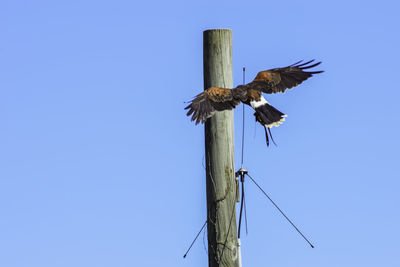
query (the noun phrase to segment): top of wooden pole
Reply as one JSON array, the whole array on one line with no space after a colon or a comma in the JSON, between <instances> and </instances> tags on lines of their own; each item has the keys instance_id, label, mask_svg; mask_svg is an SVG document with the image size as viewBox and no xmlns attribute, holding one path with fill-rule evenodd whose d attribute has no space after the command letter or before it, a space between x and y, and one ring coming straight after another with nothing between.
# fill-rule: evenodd
<instances>
[{"instance_id":1,"label":"top of wooden pole","mask_svg":"<svg viewBox=\"0 0 400 267\"><path fill-rule=\"evenodd\" d=\"M203 51L204 73L204 89L214 86L216 87L231 88L233 87L232 67L232 31L229 29L211 29L203 32Z\"/></svg>"},{"instance_id":2,"label":"top of wooden pole","mask_svg":"<svg viewBox=\"0 0 400 267\"><path fill-rule=\"evenodd\" d=\"M208 29L203 32L212 31L228 31L232 32L232 30L227 28L221 28L217 29Z\"/></svg>"}]
</instances>

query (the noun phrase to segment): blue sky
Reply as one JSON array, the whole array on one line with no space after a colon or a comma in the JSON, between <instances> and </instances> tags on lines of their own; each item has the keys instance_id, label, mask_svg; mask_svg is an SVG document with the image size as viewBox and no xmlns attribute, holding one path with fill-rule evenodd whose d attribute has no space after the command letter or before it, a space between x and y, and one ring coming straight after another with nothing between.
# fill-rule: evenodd
<instances>
[{"instance_id":1,"label":"blue sky","mask_svg":"<svg viewBox=\"0 0 400 267\"><path fill-rule=\"evenodd\" d=\"M0 4L0 223L0 266L14 267L125 266L206 266L207 258L201 237L185 260L182 255L205 220L206 209L205 200L204 145L203 126L195 126L185 115L183 104L203 89L202 56L202 31L212 28L230 28L233 32L233 61L234 85L241 83L241 68L246 65L248 82L261 70L288 65L298 60L315 58L321 61L324 72L287 93L266 97L274 106L289 115L286 122L272 132L279 147L266 148L263 129L255 124L251 109L246 109L246 139L245 166L252 175L316 246L312 250L249 181L246 188L249 234L242 239L243 266L352 266L399 266L399 172L400 126L398 70L400 40L398 11L400 7L397 1L149 1L5 1ZM240 161L241 108L235 112L236 164Z\"/></svg>"}]
</instances>

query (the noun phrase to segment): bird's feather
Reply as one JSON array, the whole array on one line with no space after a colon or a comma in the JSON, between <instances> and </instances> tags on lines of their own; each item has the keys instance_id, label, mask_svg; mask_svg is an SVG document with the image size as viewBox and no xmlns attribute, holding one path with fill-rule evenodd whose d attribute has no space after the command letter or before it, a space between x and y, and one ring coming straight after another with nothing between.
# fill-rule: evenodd
<instances>
[{"instance_id":1,"label":"bird's feather","mask_svg":"<svg viewBox=\"0 0 400 267\"><path fill-rule=\"evenodd\" d=\"M313 60L307 62L300 64L302 61L297 62L289 66L282 68L277 68L259 72L253 81L245 85L241 85L236 88L251 89L258 90L268 94L283 92L296 86L300 84L304 81L316 74L323 72L324 71L303 71L317 66L322 62L318 62L310 65L309 64L315 61Z\"/></svg>"},{"instance_id":2,"label":"bird's feather","mask_svg":"<svg viewBox=\"0 0 400 267\"><path fill-rule=\"evenodd\" d=\"M215 87L211 87L196 96L186 108L184 109L188 109L187 116L192 115L191 121L195 121L196 124L205 122L207 118L213 116L216 111L230 110L240 103L240 100L234 98L231 89Z\"/></svg>"}]
</instances>

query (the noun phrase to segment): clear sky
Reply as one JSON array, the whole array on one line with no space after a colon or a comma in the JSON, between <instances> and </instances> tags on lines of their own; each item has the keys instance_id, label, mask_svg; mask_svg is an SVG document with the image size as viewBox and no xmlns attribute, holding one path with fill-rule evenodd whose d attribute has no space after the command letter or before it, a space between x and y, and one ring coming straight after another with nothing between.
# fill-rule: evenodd
<instances>
[{"instance_id":1,"label":"clear sky","mask_svg":"<svg viewBox=\"0 0 400 267\"><path fill-rule=\"evenodd\" d=\"M242 238L243 266L352 267L400 267L399 251L400 199L399 151L400 147L399 107L400 91L398 80L400 8L398 1L162 1L41 1L2 0L0 7L0 267L207 266L202 234L186 259L181 258L204 221L206 212L203 126L195 126L184 114L185 103L203 89L202 56L202 31L211 28L230 28L233 32L233 61L234 85L241 83L242 67L246 65L248 82L261 70L288 65L302 59L319 59L324 72L287 93L266 97L274 106L289 115L286 122L272 131L279 147L266 148L263 129L255 124L251 109L246 108L246 136L245 167L315 245L312 250L251 183L247 181L247 208L249 235ZM236 164L240 159L241 108L235 111Z\"/></svg>"}]
</instances>

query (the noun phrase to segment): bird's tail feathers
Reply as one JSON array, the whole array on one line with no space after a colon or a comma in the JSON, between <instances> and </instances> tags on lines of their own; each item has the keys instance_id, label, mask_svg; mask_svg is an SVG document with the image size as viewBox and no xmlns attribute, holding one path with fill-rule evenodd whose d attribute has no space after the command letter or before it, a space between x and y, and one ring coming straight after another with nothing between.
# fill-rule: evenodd
<instances>
[{"instance_id":1,"label":"bird's tail feathers","mask_svg":"<svg viewBox=\"0 0 400 267\"><path fill-rule=\"evenodd\" d=\"M271 132L271 128L274 126L278 127L278 126L284 122L287 115L286 115L267 103L266 101L265 103L255 108L255 112L254 115L257 121L261 124L262 124L265 130L266 143L268 147L270 143L270 140L276 145Z\"/></svg>"},{"instance_id":2,"label":"bird's tail feathers","mask_svg":"<svg viewBox=\"0 0 400 267\"><path fill-rule=\"evenodd\" d=\"M264 126L268 128L272 128L274 126L278 127L278 126L284 122L287 115L286 115L267 103L263 103L265 104L259 106L255 108L255 112L254 115L257 121Z\"/></svg>"}]
</instances>

